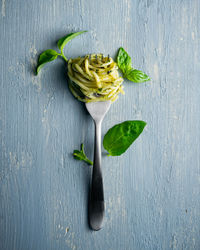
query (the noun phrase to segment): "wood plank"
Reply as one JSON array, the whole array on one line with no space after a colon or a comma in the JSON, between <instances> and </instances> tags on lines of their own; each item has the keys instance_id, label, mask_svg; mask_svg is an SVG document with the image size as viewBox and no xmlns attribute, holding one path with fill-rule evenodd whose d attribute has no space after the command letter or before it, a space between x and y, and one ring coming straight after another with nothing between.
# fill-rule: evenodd
<instances>
[{"instance_id":1,"label":"wood plank","mask_svg":"<svg viewBox=\"0 0 200 250\"><path fill-rule=\"evenodd\" d=\"M199 86L200 72L199 45L200 25L199 21L200 0L182 0L167 1L163 0L136 0L106 1L78 0L14 1L2 0L0 4L1 57L0 64L0 249L8 250L81 249L127 250L138 249L200 249L199 227L200 223L200 160L199 156L200 146L200 90ZM119 47L123 46L131 56L135 67L144 71L150 75L152 81L142 84L136 84L124 81L126 95L119 98L107 115L103 124L103 135L113 124L132 119L143 119L148 124L144 132L126 153L119 157L107 157L103 154L103 166L106 206L106 215L104 228L98 232L92 232L87 226L87 202L91 168L83 163L74 160L71 153L84 141L87 154L91 159L93 152L93 124L83 105L73 98L67 87L66 66L62 61L58 60L43 68L41 73L36 78L34 71L39 53L47 48L57 49L56 41L65 34L81 30L89 31L75 39L66 47L65 52L69 58L99 52L115 57Z\"/></svg>"}]
</instances>

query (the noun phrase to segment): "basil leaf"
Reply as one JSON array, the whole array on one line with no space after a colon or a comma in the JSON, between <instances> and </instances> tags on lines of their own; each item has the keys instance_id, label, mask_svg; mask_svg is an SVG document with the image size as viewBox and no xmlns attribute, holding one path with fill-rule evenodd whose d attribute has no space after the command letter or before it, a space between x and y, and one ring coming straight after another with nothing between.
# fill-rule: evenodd
<instances>
[{"instance_id":1,"label":"basil leaf","mask_svg":"<svg viewBox=\"0 0 200 250\"><path fill-rule=\"evenodd\" d=\"M104 148L108 151L109 155L116 156L118 156L124 153L129 147L138 137L142 132L145 126L146 126L146 122L137 120L134 121L126 121L122 123L116 125L109 129L107 133L105 135L103 140L103 144Z\"/></svg>"},{"instance_id":2,"label":"basil leaf","mask_svg":"<svg viewBox=\"0 0 200 250\"><path fill-rule=\"evenodd\" d=\"M90 165L93 165L93 162L87 158L86 154L85 156L84 148L84 144L81 144L81 148L80 152L79 150L74 150L73 155L75 159L84 161Z\"/></svg>"},{"instance_id":3,"label":"basil leaf","mask_svg":"<svg viewBox=\"0 0 200 250\"><path fill-rule=\"evenodd\" d=\"M140 83L145 82L150 80L149 76L147 75L143 72L139 70L135 69L132 69L126 73L125 76L127 79L136 83Z\"/></svg>"},{"instance_id":4,"label":"basil leaf","mask_svg":"<svg viewBox=\"0 0 200 250\"><path fill-rule=\"evenodd\" d=\"M122 48L120 48L118 52L117 59L117 63L119 68L122 72L124 77L131 81L135 82L136 83L140 83L151 80L150 79L148 75L147 75L143 72L139 70L132 68L131 61L131 59L127 52Z\"/></svg>"},{"instance_id":5,"label":"basil leaf","mask_svg":"<svg viewBox=\"0 0 200 250\"><path fill-rule=\"evenodd\" d=\"M72 35L74 33L71 33L69 34L64 37L62 37L62 38L58 40L57 44L59 49L61 50L61 47L65 40L66 39ZM65 43L65 45L66 45L66 44Z\"/></svg>"},{"instance_id":6,"label":"basil leaf","mask_svg":"<svg viewBox=\"0 0 200 250\"><path fill-rule=\"evenodd\" d=\"M117 58L117 62L118 66L120 69L124 74L128 71L131 70L132 66L131 58L125 50L121 47L118 52Z\"/></svg>"},{"instance_id":7,"label":"basil leaf","mask_svg":"<svg viewBox=\"0 0 200 250\"><path fill-rule=\"evenodd\" d=\"M63 51L64 48L67 43L74 38L79 35L88 31L79 31L81 32L71 33L69 34L60 39L59 38L58 44L57 42L58 47L61 51L62 56L64 56ZM66 59L66 57L63 58Z\"/></svg>"},{"instance_id":8,"label":"basil leaf","mask_svg":"<svg viewBox=\"0 0 200 250\"><path fill-rule=\"evenodd\" d=\"M55 50L49 49L40 54L38 62L38 64L36 72L38 74L41 68L47 63L56 59L58 55L58 54Z\"/></svg>"}]
</instances>

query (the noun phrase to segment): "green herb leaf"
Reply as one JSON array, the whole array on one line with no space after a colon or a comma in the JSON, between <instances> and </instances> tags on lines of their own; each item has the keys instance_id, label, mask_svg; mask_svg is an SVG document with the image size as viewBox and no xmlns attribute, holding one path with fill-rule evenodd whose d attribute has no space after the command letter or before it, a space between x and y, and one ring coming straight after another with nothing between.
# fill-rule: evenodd
<instances>
[{"instance_id":1,"label":"green herb leaf","mask_svg":"<svg viewBox=\"0 0 200 250\"><path fill-rule=\"evenodd\" d=\"M131 59L127 52L122 48L120 48L118 52L117 59L117 63L119 68L122 72L124 77L131 81L135 82L136 83L140 83L151 80L150 79L148 75L147 75L143 72L139 70L132 68L131 61Z\"/></svg>"},{"instance_id":2,"label":"green herb leaf","mask_svg":"<svg viewBox=\"0 0 200 250\"><path fill-rule=\"evenodd\" d=\"M90 165L93 165L93 162L87 158L86 154L85 156L84 148L84 144L81 144L81 148L80 152L79 150L74 150L73 155L75 159L84 161Z\"/></svg>"},{"instance_id":3,"label":"green herb leaf","mask_svg":"<svg viewBox=\"0 0 200 250\"><path fill-rule=\"evenodd\" d=\"M127 79L136 83L140 83L145 82L150 80L149 76L147 75L143 72L139 70L135 69L132 69L126 73L125 76Z\"/></svg>"},{"instance_id":4,"label":"green herb leaf","mask_svg":"<svg viewBox=\"0 0 200 250\"><path fill-rule=\"evenodd\" d=\"M71 33L69 34L60 39L59 40L57 44L59 49L61 50L61 54L66 61L67 61L67 59L64 55L63 50L66 44L71 40L77 36L83 33L88 32L86 31L79 31L81 32Z\"/></svg>"},{"instance_id":5,"label":"green herb leaf","mask_svg":"<svg viewBox=\"0 0 200 250\"><path fill-rule=\"evenodd\" d=\"M146 126L146 122L137 120L139 121L126 121L122 123L116 125L109 129L108 131L105 135L103 141L103 145L105 149L109 152L109 155L116 156L118 156L124 153L129 147L138 137L142 132L145 126Z\"/></svg>"},{"instance_id":6,"label":"green herb leaf","mask_svg":"<svg viewBox=\"0 0 200 250\"><path fill-rule=\"evenodd\" d=\"M126 51L122 48L120 48L118 52L117 58L117 62L118 66L120 69L124 74L128 71L131 70L132 66L131 58Z\"/></svg>"},{"instance_id":7,"label":"green herb leaf","mask_svg":"<svg viewBox=\"0 0 200 250\"><path fill-rule=\"evenodd\" d=\"M38 62L38 64L36 72L38 74L41 68L47 63L56 59L59 54L54 50L50 49L47 50L40 54Z\"/></svg>"}]
</instances>

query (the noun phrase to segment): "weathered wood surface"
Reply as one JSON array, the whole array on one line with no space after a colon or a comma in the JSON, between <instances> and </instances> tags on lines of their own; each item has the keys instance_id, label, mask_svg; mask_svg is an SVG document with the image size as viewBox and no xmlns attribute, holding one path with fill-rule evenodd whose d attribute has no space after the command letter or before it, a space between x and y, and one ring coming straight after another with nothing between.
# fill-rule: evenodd
<instances>
[{"instance_id":1,"label":"weathered wood surface","mask_svg":"<svg viewBox=\"0 0 200 250\"><path fill-rule=\"evenodd\" d=\"M28 250L100 249L104 250L175 249L200 249L200 70L200 48L199 44L200 32L200 0L194 0L135 0L103 0L99 1L87 0L74 1L70 0L20 1L2 0L0 18L0 46L1 50L0 71L0 250ZM112 107L103 124L103 134L114 124L130 119L142 119L149 123L142 135L126 153L120 157L103 157L103 166L106 206L106 215L104 228L98 232L89 231L87 220L87 204L88 186L91 170L86 164L74 160L71 154L74 149L79 147L81 142L85 143L87 153L91 159L93 152L93 124L83 105L74 99L67 88L65 64L60 60L44 68L39 76L35 77L33 73L38 53L47 48L56 48L56 40L67 33L86 29L90 32L77 38L66 47L65 52L69 58L93 52L101 52L115 56L118 48L122 45L132 56L135 67L143 70L151 76L152 82L141 84L124 83L126 93Z\"/></svg>"}]
</instances>

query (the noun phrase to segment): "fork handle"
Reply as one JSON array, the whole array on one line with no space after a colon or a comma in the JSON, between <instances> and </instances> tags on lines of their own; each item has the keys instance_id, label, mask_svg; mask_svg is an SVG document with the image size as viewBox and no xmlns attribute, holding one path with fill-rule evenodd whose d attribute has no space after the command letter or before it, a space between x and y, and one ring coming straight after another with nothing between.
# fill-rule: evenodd
<instances>
[{"instance_id":1,"label":"fork handle","mask_svg":"<svg viewBox=\"0 0 200 250\"><path fill-rule=\"evenodd\" d=\"M92 176L92 181L90 194L89 207L89 219L90 227L94 230L98 231L97 230L101 229L102 224L104 215L104 200L103 181L101 167L101 121L96 121L95 124L95 134L94 155L94 160Z\"/></svg>"}]
</instances>

